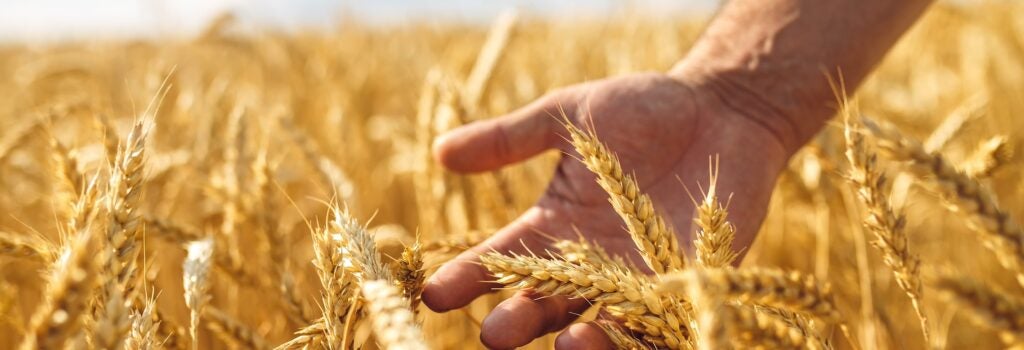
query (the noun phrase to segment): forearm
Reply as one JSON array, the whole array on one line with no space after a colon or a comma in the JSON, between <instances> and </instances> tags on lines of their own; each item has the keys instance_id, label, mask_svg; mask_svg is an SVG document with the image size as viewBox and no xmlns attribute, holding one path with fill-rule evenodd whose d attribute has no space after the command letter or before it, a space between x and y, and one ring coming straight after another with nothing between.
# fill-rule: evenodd
<instances>
[{"instance_id":1,"label":"forearm","mask_svg":"<svg viewBox=\"0 0 1024 350\"><path fill-rule=\"evenodd\" d=\"M914 22L929 4L929 0L735 0L728 2L712 22L684 60L673 69L672 74L683 75L719 92L723 102L747 115L776 134L792 153L820 130L835 110L835 94L829 83L828 76L836 79L840 72L846 89L852 92L898 39Z\"/></svg>"}]
</instances>

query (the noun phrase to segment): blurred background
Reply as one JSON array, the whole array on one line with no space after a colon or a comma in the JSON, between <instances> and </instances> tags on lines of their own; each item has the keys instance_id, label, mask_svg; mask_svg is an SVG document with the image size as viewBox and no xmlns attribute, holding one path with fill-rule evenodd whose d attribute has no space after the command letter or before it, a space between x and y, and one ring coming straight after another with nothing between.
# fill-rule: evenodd
<instances>
[{"instance_id":1,"label":"blurred background","mask_svg":"<svg viewBox=\"0 0 1024 350\"><path fill-rule=\"evenodd\" d=\"M44 41L164 35L186 35L198 33L210 20L223 13L230 12L246 25L290 30L326 28L347 20L378 24L392 24L412 21L431 23L463 22L488 23L504 10L514 8L530 15L568 19L564 17L609 17L623 11L640 11L650 15L671 16L682 13L708 14L718 5L716 0L675 1L665 0L638 0L626 1L604 0L572 0L555 2L538 0L492 1L459 0L442 2L409 0L358 1L304 0L291 1L283 0L182 0L178 1L164 0L139 1L131 0L78 1L74 0L39 0L35 1L14 1L3 4L0 13L0 41Z\"/></svg>"}]
</instances>

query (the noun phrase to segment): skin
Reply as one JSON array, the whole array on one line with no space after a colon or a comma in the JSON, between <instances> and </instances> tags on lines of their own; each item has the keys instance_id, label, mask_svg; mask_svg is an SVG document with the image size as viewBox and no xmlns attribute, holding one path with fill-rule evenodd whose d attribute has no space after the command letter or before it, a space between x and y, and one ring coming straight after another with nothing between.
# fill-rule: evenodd
<instances>
[{"instance_id":1,"label":"skin","mask_svg":"<svg viewBox=\"0 0 1024 350\"><path fill-rule=\"evenodd\" d=\"M468 125L441 136L434 144L435 158L452 171L467 173L495 170L555 148L565 153L547 189L534 206L483 243L468 250L440 268L428 281L423 292L423 303L438 313L460 308L496 287L492 278L479 263L478 255L492 251L525 253L552 250L551 239L577 239L577 232L610 252L641 262L635 247L591 173L575 158L559 116L562 110L575 125L594 125L599 139L620 158L624 171L635 174L641 189L650 194L658 211L667 218L691 256L694 206L684 188L707 184L709 156L720 155L719 193L731 193L738 199L730 204L730 219L737 226L736 251L750 246L761 223L776 179L790 157L823 127L834 111L835 95L826 76L842 76L845 89L852 91L927 7L928 0L734 0L726 4L687 56L668 73L644 73L589 82L560 89L510 114ZM563 330L556 340L556 349L597 349L613 347L599 327L586 323L571 324L588 305L584 299L538 298L523 291L499 304L483 321L480 338L485 347L499 349L520 347L547 333Z\"/></svg>"}]
</instances>

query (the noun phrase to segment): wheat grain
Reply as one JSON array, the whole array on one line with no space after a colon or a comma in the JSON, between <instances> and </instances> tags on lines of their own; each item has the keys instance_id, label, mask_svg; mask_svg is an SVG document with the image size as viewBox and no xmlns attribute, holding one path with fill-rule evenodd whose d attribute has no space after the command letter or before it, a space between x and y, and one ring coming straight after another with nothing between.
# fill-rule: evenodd
<instances>
[{"instance_id":1,"label":"wheat grain","mask_svg":"<svg viewBox=\"0 0 1024 350\"><path fill-rule=\"evenodd\" d=\"M570 134L572 144L581 157L581 161L597 176L599 185L608 193L610 203L625 223L631 237L651 269L657 273L682 270L683 266L682 254L675 234L666 224L663 218L657 214L649 197L641 192L634 177L624 174L618 159L608 150L606 146L598 141L593 131L584 131L567 122L565 126Z\"/></svg>"}]
</instances>

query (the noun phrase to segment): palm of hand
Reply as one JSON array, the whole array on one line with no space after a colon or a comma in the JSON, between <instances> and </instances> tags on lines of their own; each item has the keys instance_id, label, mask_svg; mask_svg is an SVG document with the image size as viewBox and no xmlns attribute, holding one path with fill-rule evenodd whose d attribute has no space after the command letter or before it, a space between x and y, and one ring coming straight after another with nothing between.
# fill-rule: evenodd
<instances>
[{"instance_id":1,"label":"palm of hand","mask_svg":"<svg viewBox=\"0 0 1024 350\"><path fill-rule=\"evenodd\" d=\"M460 307L494 287L477 261L477 255L491 251L542 253L550 249L551 238L575 240L579 234L616 255L624 256L638 266L643 266L635 246L608 201L608 195L596 184L594 175L577 160L557 113L564 110L573 124L595 128L599 139L619 158L625 172L634 174L641 189L650 195L658 211L675 230L682 247L689 247L694 205L683 186L693 187L707 183L709 156L721 155L719 186L721 193L733 193L743 199L730 207L732 222L738 227L737 247L748 246L763 217L775 178L788 157L777 138L761 126L726 108L718 97L696 85L660 74L641 74L577 85L554 93L511 115L456 131L437 144L438 159L451 168L463 171L488 170L525 159L548 148L558 148L565 152L548 187L536 205L484 243L459 256L436 273L424 292L424 302L439 312ZM480 339L491 348L518 347L548 332L563 328L588 304L584 301L555 298L537 299L522 293L501 303L484 322ZM558 342L558 348L589 348L606 345L594 326L580 325L563 333Z\"/></svg>"}]
</instances>

